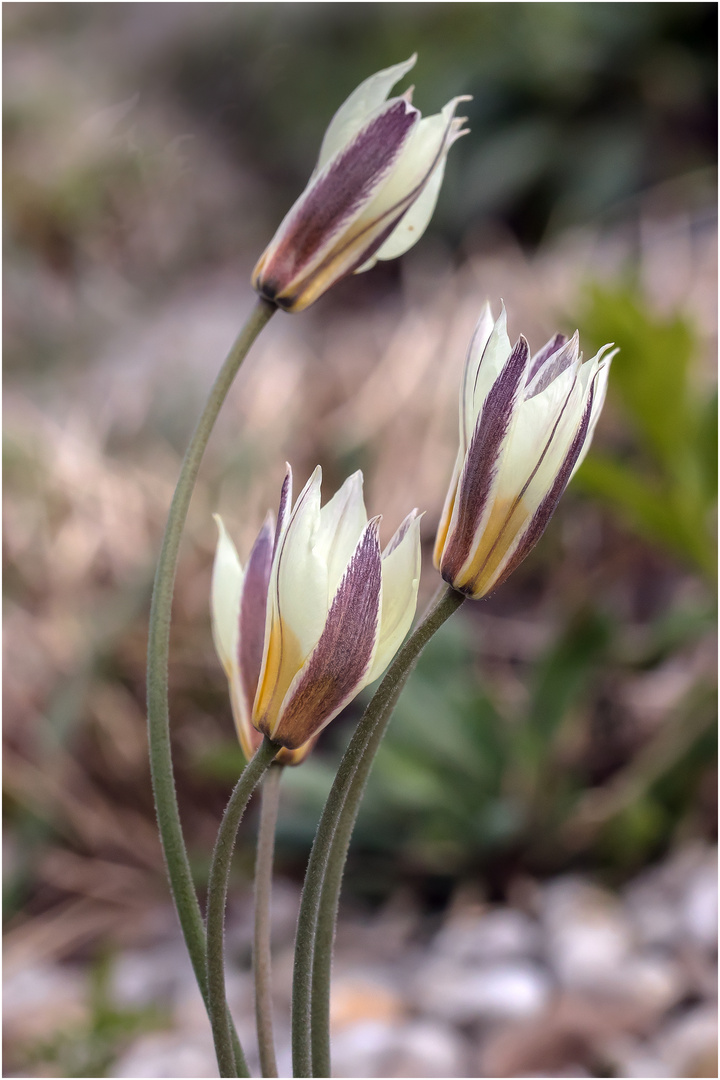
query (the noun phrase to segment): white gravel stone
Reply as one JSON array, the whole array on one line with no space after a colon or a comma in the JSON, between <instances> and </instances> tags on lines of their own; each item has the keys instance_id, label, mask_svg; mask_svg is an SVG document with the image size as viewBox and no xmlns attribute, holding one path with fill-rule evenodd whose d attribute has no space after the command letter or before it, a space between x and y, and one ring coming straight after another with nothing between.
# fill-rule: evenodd
<instances>
[{"instance_id":1,"label":"white gravel stone","mask_svg":"<svg viewBox=\"0 0 720 1080\"><path fill-rule=\"evenodd\" d=\"M623 1077L627 1080L658 1080L670 1077L667 1065L652 1047L646 1043L625 1035L618 1035L603 1045L603 1056L612 1064L614 1075Z\"/></svg>"},{"instance_id":2,"label":"white gravel stone","mask_svg":"<svg viewBox=\"0 0 720 1080\"><path fill-rule=\"evenodd\" d=\"M562 877L543 889L542 909L547 935L547 958L562 985L570 989L610 990L616 987L618 970L630 956L633 944L632 936L628 921L618 901L610 893L579 879Z\"/></svg>"},{"instance_id":3,"label":"white gravel stone","mask_svg":"<svg viewBox=\"0 0 720 1080\"><path fill-rule=\"evenodd\" d=\"M117 1060L110 1075L114 1077L133 1078L201 1078L217 1076L217 1064L211 1039L184 1038L176 1032L168 1032L145 1035L136 1040L128 1051Z\"/></svg>"},{"instance_id":4,"label":"white gravel stone","mask_svg":"<svg viewBox=\"0 0 720 1080\"><path fill-rule=\"evenodd\" d=\"M676 903L652 881L644 877L630 884L625 894L627 915L638 943L649 946L671 946L678 940L681 928L679 911Z\"/></svg>"},{"instance_id":5,"label":"white gravel stone","mask_svg":"<svg viewBox=\"0 0 720 1080\"><path fill-rule=\"evenodd\" d=\"M615 982L618 996L626 998L659 1014L670 1008L682 998L685 988L685 981L677 963L666 956L658 955L635 955L618 968Z\"/></svg>"},{"instance_id":6,"label":"white gravel stone","mask_svg":"<svg viewBox=\"0 0 720 1080\"><path fill-rule=\"evenodd\" d=\"M534 1016L545 1007L551 992L549 979L537 965L520 961L466 969L446 960L438 960L425 966L417 978L416 999L418 1006L427 1014L460 1024L481 1020L523 1019Z\"/></svg>"},{"instance_id":7,"label":"white gravel stone","mask_svg":"<svg viewBox=\"0 0 720 1080\"><path fill-rule=\"evenodd\" d=\"M463 1047L459 1035L446 1025L431 1021L419 1020L403 1026L397 1031L391 1059L389 1063L390 1075L397 1077L452 1077L462 1075L463 1067Z\"/></svg>"},{"instance_id":8,"label":"white gravel stone","mask_svg":"<svg viewBox=\"0 0 720 1080\"><path fill-rule=\"evenodd\" d=\"M669 1023L654 1041L656 1051L669 1070L668 1075L673 1077L696 1076L717 1076L718 1026L717 1006L713 1004L700 1006L690 1010L680 1017Z\"/></svg>"},{"instance_id":9,"label":"white gravel stone","mask_svg":"<svg viewBox=\"0 0 720 1080\"><path fill-rule=\"evenodd\" d=\"M183 946L179 943L162 945L150 950L134 950L121 953L112 966L110 988L113 999L123 1007L143 1007L156 1003L163 1003L173 999L183 988L194 985L195 981L191 963Z\"/></svg>"},{"instance_id":10,"label":"white gravel stone","mask_svg":"<svg viewBox=\"0 0 720 1080\"><path fill-rule=\"evenodd\" d=\"M50 1037L55 1032L83 1022L87 1017L87 991L85 978L81 972L68 966L45 964L37 964L13 971L4 971L3 976L3 1015L5 1036L11 1031L15 1038L31 1040Z\"/></svg>"},{"instance_id":11,"label":"white gravel stone","mask_svg":"<svg viewBox=\"0 0 720 1080\"><path fill-rule=\"evenodd\" d=\"M396 1031L394 1024L377 1021L366 1021L345 1027L332 1038L332 1074L337 1077L374 1077L387 1075L385 1064L395 1045Z\"/></svg>"},{"instance_id":12,"label":"white gravel stone","mask_svg":"<svg viewBox=\"0 0 720 1080\"><path fill-rule=\"evenodd\" d=\"M463 962L483 962L531 956L538 950L540 935L538 926L531 918L519 911L509 908L497 908L481 915L464 913L450 920L437 935L433 943L433 951L443 956Z\"/></svg>"},{"instance_id":13,"label":"white gravel stone","mask_svg":"<svg viewBox=\"0 0 720 1080\"><path fill-rule=\"evenodd\" d=\"M683 931L690 939L707 948L717 947L718 937L718 878L716 861L709 859L699 866L689 880L681 903L680 914L680 923Z\"/></svg>"}]
</instances>

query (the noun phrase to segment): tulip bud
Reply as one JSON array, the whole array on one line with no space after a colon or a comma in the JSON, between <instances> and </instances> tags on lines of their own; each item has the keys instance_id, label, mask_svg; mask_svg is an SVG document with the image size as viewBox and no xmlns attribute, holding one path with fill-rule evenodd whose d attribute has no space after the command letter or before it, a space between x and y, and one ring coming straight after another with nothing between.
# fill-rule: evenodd
<instances>
[{"instance_id":1,"label":"tulip bud","mask_svg":"<svg viewBox=\"0 0 720 1080\"><path fill-rule=\"evenodd\" d=\"M273 542L271 519L264 524L244 573L234 547L221 523L213 580L213 627L216 647L228 677L238 733L246 756L252 753L264 734L284 747L277 761L294 764L307 755L320 731L366 686L381 675L406 636L414 616L420 572L419 516L415 510L407 516L382 554L378 542L379 517L368 522L363 499L361 472L353 474L324 507L320 506L321 470L316 469L291 511L292 474L288 466Z\"/></svg>"},{"instance_id":2,"label":"tulip bud","mask_svg":"<svg viewBox=\"0 0 720 1080\"><path fill-rule=\"evenodd\" d=\"M262 734L252 725L252 707L256 692L263 652L268 587L272 562L275 529L273 515L269 514L254 544L247 566L243 569L235 547L219 515L214 515L219 534L213 570L211 596L212 627L214 643L228 680L233 718L243 754L249 761L262 742ZM296 750L281 750L276 759L281 764L299 764L313 747L314 739Z\"/></svg>"},{"instance_id":3,"label":"tulip bud","mask_svg":"<svg viewBox=\"0 0 720 1080\"><path fill-rule=\"evenodd\" d=\"M460 398L460 447L436 540L434 560L444 579L459 591L472 598L481 598L505 580L537 543L571 477L586 454L605 398L610 362L618 350L606 345L590 360L582 364L577 331L570 339L558 334L532 357L523 335L512 348L506 330L505 308L495 324L487 304L476 328L467 356Z\"/></svg>"},{"instance_id":4,"label":"tulip bud","mask_svg":"<svg viewBox=\"0 0 720 1080\"><path fill-rule=\"evenodd\" d=\"M407 251L423 234L434 211L443 177L448 148L463 134L463 119L453 117L457 105L468 97L456 97L438 114L423 119L410 102L412 90L402 96L385 100L392 87L414 66L416 55L407 61L377 73L360 84L334 116L326 132L317 164L306 189L290 210L253 271L252 285L264 297L290 312L304 310L344 275L369 269L376 261L395 258Z\"/></svg>"}]
</instances>

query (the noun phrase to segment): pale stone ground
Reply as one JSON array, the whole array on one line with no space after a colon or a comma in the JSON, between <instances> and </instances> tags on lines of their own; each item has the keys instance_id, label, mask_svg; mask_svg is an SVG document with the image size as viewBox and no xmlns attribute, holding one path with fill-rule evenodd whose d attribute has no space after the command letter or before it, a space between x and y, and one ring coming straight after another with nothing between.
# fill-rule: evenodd
<instances>
[{"instance_id":1,"label":"pale stone ground","mask_svg":"<svg viewBox=\"0 0 720 1080\"><path fill-rule=\"evenodd\" d=\"M715 1076L717 1068L716 979L717 921L717 867L715 851L700 844L679 850L658 867L643 872L618 894L577 875L520 887L515 905L486 905L468 892L459 895L441 921L416 912L408 898L398 897L372 918L345 912L339 932L333 994L333 1063L337 1077L588 1076L645 1077ZM117 1077L211 1077L217 1074L206 1017L180 942L168 931L154 946L122 953L113 966L110 993L117 1007L161 1006L168 1025L128 1040L109 1073ZM57 964L5 973L5 1033L10 1046L83 1021L88 978L81 968ZM288 1023L293 934L298 898L296 886L280 881L274 899L277 1040L281 1076L291 1075ZM247 971L252 912L236 907L229 922L229 994L254 1075L258 1072L253 1035L251 982ZM159 921L175 925L170 912Z\"/></svg>"}]
</instances>

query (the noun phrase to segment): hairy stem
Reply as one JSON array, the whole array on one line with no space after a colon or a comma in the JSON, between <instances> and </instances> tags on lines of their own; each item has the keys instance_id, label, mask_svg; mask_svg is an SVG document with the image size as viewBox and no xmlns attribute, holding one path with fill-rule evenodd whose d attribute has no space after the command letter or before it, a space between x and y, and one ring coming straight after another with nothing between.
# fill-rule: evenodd
<instances>
[{"instance_id":1,"label":"hairy stem","mask_svg":"<svg viewBox=\"0 0 720 1080\"><path fill-rule=\"evenodd\" d=\"M271 963L271 898L275 833L278 813L280 782L284 766L276 765L269 769L262 786L262 799L255 868L255 905L253 963L256 1017L260 1063L263 1077L278 1077L273 1034L273 1017Z\"/></svg>"},{"instance_id":2,"label":"hairy stem","mask_svg":"<svg viewBox=\"0 0 720 1080\"><path fill-rule=\"evenodd\" d=\"M207 1003L221 1078L236 1076L231 1030L231 1021L226 1003L224 959L224 930L226 901L231 860L238 828L248 801L263 774L271 764L280 747L265 737L257 752L245 768L233 791L222 819L214 848L210 870L207 905Z\"/></svg>"},{"instance_id":3,"label":"hairy stem","mask_svg":"<svg viewBox=\"0 0 720 1080\"><path fill-rule=\"evenodd\" d=\"M448 587L398 652L360 721L344 755L320 820L308 865L301 902L296 943L293 994L293 1060L295 1077L330 1076L329 1031L328 1021L331 959L336 907L348 844L372 761L400 693L421 651L433 635L465 599L461 594ZM324 914L322 928L318 924L321 906ZM316 938L320 930L322 943ZM326 879L330 882L326 893Z\"/></svg>"},{"instance_id":4,"label":"hairy stem","mask_svg":"<svg viewBox=\"0 0 720 1080\"><path fill-rule=\"evenodd\" d=\"M170 627L173 590L182 532L203 454L216 419L237 371L259 333L276 310L275 306L261 299L257 303L231 349L215 381L186 453L170 508L155 579L149 625L147 681L148 732L153 790L161 841L173 898L197 981L206 1004L205 932L184 841L176 796L171 751L168 700L168 666ZM247 1065L233 1028L233 1037L238 1075L248 1076Z\"/></svg>"}]
</instances>

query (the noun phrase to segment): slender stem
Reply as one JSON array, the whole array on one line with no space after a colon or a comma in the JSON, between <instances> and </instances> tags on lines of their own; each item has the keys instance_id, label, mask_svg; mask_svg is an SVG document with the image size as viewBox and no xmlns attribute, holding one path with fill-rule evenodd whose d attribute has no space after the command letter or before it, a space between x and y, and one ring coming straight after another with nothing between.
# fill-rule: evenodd
<instances>
[{"instance_id":1,"label":"slender stem","mask_svg":"<svg viewBox=\"0 0 720 1080\"><path fill-rule=\"evenodd\" d=\"M224 957L224 924L229 872L237 831L248 801L263 774L270 765L280 748L266 737L241 775L233 791L223 816L213 852L209 878L207 905L207 1003L221 1078L236 1076L229 1012L226 1003Z\"/></svg>"},{"instance_id":2,"label":"slender stem","mask_svg":"<svg viewBox=\"0 0 720 1080\"><path fill-rule=\"evenodd\" d=\"M316 936L326 874L330 869L333 884L339 890L347 847L362 793L376 751L400 693L420 653L431 637L465 599L449 586L397 654L359 723L341 762L319 823L308 865L301 902L296 940L292 1024L294 1073L296 1077L329 1076L329 1040L327 1032L327 1006L314 1008L315 989L325 1002L329 1001L329 982L335 906L330 889L326 910L330 909L332 926L329 933L324 923L323 934L325 949L316 955ZM343 821L343 832L336 848L334 843L338 826ZM313 1017L321 1029L317 1034L312 1029ZM316 958L320 964L315 978L313 968Z\"/></svg>"},{"instance_id":3,"label":"slender stem","mask_svg":"<svg viewBox=\"0 0 720 1080\"><path fill-rule=\"evenodd\" d=\"M312 968L311 1007L311 1036L313 1075L319 1077L330 1076L330 988L333 948L342 880L352 835L369 774L376 754L401 693L414 667L420 652L429 639L423 635L418 641L413 634L406 644L415 652L414 658L399 654L395 662L404 667L392 691L379 706L375 722L364 749L356 761L355 771L347 789L346 797L335 823L335 831L327 857L318 910ZM438 629L463 600L457 601L458 594L443 582L432 599L417 629L431 625ZM362 725L375 705L383 683L369 704L361 721ZM446 599L451 606L444 618L436 613L441 601Z\"/></svg>"},{"instance_id":4,"label":"slender stem","mask_svg":"<svg viewBox=\"0 0 720 1080\"><path fill-rule=\"evenodd\" d=\"M253 967L254 974L256 1018L261 1069L263 1077L278 1077L273 1032L272 980L271 975L271 897L275 832L278 814L280 782L284 766L276 765L269 769L262 786L262 797L255 869L255 909Z\"/></svg>"},{"instance_id":5,"label":"slender stem","mask_svg":"<svg viewBox=\"0 0 720 1080\"><path fill-rule=\"evenodd\" d=\"M202 457L217 416L238 369L255 339L277 308L261 299L257 303L231 349L216 379L185 456L170 509L156 574L149 625L147 686L148 731L152 780L159 828L171 890L198 985L207 1004L204 928L183 837L175 789L170 740L168 700L168 659L172 597L181 536ZM239 1075L249 1075L237 1037L233 1032Z\"/></svg>"}]
</instances>

